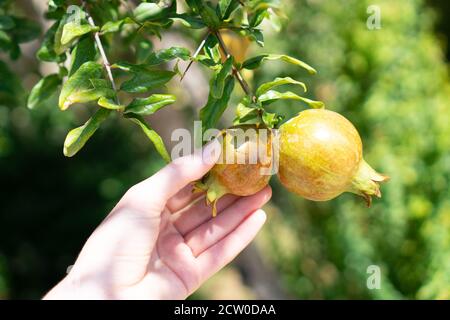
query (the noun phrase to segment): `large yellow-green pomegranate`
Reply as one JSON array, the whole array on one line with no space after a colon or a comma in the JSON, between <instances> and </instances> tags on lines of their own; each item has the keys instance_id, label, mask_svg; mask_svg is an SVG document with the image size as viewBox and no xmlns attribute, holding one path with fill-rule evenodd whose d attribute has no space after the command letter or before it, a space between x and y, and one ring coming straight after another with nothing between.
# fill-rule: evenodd
<instances>
[{"instance_id":1,"label":"large yellow-green pomegranate","mask_svg":"<svg viewBox=\"0 0 450 320\"><path fill-rule=\"evenodd\" d=\"M207 203L213 205L213 215L216 216L216 204L219 198L226 194L231 194L241 196L249 196L263 189L268 183L271 177L272 159L272 133L270 129L262 128L258 128L252 125L246 125L227 129L223 131L220 138L222 147L222 151L220 159L201 182L196 184L197 189L206 191L206 195Z\"/></svg>"},{"instance_id":2,"label":"large yellow-green pomegranate","mask_svg":"<svg viewBox=\"0 0 450 320\"><path fill-rule=\"evenodd\" d=\"M381 196L378 182L386 181L388 177L378 173L367 164L363 157L362 150L362 141L355 127L343 116L335 112L323 109L310 109L300 113L280 127L280 150L279 177L283 185L289 190L308 199L318 201L324 201L332 199L344 192L351 192L363 196L369 206L371 203L371 196Z\"/></svg>"}]
</instances>

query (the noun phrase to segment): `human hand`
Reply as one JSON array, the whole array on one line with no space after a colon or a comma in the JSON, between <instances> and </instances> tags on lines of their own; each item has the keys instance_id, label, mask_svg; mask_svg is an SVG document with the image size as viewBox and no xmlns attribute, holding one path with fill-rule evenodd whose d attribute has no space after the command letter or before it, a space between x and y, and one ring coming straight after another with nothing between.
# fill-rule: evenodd
<instances>
[{"instance_id":1,"label":"human hand","mask_svg":"<svg viewBox=\"0 0 450 320\"><path fill-rule=\"evenodd\" d=\"M214 143L204 148L203 155L193 155L180 158L171 163L150 178L130 188L107 217L88 239L74 265L68 275L43 298L46 299L184 299L197 289L206 280L235 258L253 239L264 224L266 216L261 208L271 197L271 188L267 187L256 194L248 197L224 196L217 205L218 216L212 219L211 208L207 206L201 194L193 194L191 182L200 179L213 165L219 155L214 150Z\"/></svg>"}]
</instances>

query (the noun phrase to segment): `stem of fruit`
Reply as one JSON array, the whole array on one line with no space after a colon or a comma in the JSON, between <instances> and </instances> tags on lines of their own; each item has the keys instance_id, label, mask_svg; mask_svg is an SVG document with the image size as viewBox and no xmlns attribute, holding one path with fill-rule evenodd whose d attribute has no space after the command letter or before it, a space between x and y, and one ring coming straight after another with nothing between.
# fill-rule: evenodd
<instances>
[{"instance_id":1,"label":"stem of fruit","mask_svg":"<svg viewBox=\"0 0 450 320\"><path fill-rule=\"evenodd\" d=\"M251 93L250 87L237 68L233 65L232 73L235 76L246 95L251 96L252 96L252 100L255 102L256 101L256 97ZM223 52L226 56L228 59L231 55L228 49L219 32L215 32L215 34L219 42L219 44Z\"/></svg>"},{"instance_id":2,"label":"stem of fruit","mask_svg":"<svg viewBox=\"0 0 450 320\"><path fill-rule=\"evenodd\" d=\"M119 96L118 98L117 89L111 70L111 66L107 57L103 46L100 37L99 31L98 31L94 33L94 38L98 48L108 77L113 89L115 93L116 103L120 105ZM94 21L92 17L90 15L86 8L85 13L86 11L86 17L88 22L92 27L96 26ZM86 3L87 2L83 1L83 7L86 7Z\"/></svg>"}]
</instances>

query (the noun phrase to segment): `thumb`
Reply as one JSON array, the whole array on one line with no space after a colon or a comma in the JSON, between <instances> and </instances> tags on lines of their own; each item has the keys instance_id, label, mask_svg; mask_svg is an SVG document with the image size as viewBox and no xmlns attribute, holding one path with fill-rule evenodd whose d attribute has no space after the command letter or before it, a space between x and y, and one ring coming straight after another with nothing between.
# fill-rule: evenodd
<instances>
[{"instance_id":1,"label":"thumb","mask_svg":"<svg viewBox=\"0 0 450 320\"><path fill-rule=\"evenodd\" d=\"M203 177L214 165L221 153L221 146L218 140L214 139L200 151L187 156L180 157L170 163L154 175L131 188L120 202L125 202L142 210L158 207L162 209L170 198L176 194L188 184Z\"/></svg>"}]
</instances>

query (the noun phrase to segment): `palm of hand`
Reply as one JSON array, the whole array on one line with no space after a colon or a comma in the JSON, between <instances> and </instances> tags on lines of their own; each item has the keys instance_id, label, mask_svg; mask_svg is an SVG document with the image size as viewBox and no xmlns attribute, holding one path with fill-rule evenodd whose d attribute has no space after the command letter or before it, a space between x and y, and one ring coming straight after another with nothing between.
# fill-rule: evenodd
<instances>
[{"instance_id":1,"label":"palm of hand","mask_svg":"<svg viewBox=\"0 0 450 320\"><path fill-rule=\"evenodd\" d=\"M211 208L206 205L202 195L191 193L192 187L189 183L201 177L211 167L193 157L184 157L181 164L171 164L153 176L137 185L132 187L88 240L69 275L45 297L50 298L141 299L184 299L195 290L207 279L228 263L247 246L265 222L265 212L258 209L270 199L271 191L269 187L250 197L225 196L218 204L218 216L212 219Z\"/></svg>"}]
</instances>

